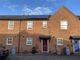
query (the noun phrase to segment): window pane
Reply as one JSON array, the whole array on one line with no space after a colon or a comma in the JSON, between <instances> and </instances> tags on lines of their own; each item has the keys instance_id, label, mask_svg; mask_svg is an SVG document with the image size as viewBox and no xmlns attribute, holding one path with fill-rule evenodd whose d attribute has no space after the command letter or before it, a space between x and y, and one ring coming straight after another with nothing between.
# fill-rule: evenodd
<instances>
[{"instance_id":1,"label":"window pane","mask_svg":"<svg viewBox=\"0 0 80 60\"><path fill-rule=\"evenodd\" d=\"M66 21L60 21L60 29L66 29L64 30L68 29L68 22Z\"/></svg>"},{"instance_id":2,"label":"window pane","mask_svg":"<svg viewBox=\"0 0 80 60\"><path fill-rule=\"evenodd\" d=\"M68 25L68 22L66 21L61 21L61 25Z\"/></svg>"},{"instance_id":3,"label":"window pane","mask_svg":"<svg viewBox=\"0 0 80 60\"><path fill-rule=\"evenodd\" d=\"M62 38L58 38L57 41L57 45L63 45L63 39Z\"/></svg>"},{"instance_id":4,"label":"window pane","mask_svg":"<svg viewBox=\"0 0 80 60\"><path fill-rule=\"evenodd\" d=\"M29 30L33 28L33 21L27 21L27 29Z\"/></svg>"},{"instance_id":5,"label":"window pane","mask_svg":"<svg viewBox=\"0 0 80 60\"><path fill-rule=\"evenodd\" d=\"M14 27L14 21L8 21L8 29L13 29Z\"/></svg>"},{"instance_id":6,"label":"window pane","mask_svg":"<svg viewBox=\"0 0 80 60\"><path fill-rule=\"evenodd\" d=\"M47 21L43 21L43 28L47 28Z\"/></svg>"},{"instance_id":7,"label":"window pane","mask_svg":"<svg viewBox=\"0 0 80 60\"><path fill-rule=\"evenodd\" d=\"M61 29L65 29L66 31L67 27L68 26L61 26Z\"/></svg>"},{"instance_id":8,"label":"window pane","mask_svg":"<svg viewBox=\"0 0 80 60\"><path fill-rule=\"evenodd\" d=\"M27 38L26 41L26 45L32 45L32 38Z\"/></svg>"},{"instance_id":9,"label":"window pane","mask_svg":"<svg viewBox=\"0 0 80 60\"><path fill-rule=\"evenodd\" d=\"M13 38L12 37L8 37L6 40L6 44L8 45L12 45L13 42Z\"/></svg>"}]
</instances>

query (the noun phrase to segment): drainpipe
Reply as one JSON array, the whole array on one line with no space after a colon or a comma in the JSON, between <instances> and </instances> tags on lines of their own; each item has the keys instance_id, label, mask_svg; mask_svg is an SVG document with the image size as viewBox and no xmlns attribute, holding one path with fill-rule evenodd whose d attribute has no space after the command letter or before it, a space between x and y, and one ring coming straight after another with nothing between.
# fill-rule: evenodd
<instances>
[{"instance_id":1,"label":"drainpipe","mask_svg":"<svg viewBox=\"0 0 80 60\"><path fill-rule=\"evenodd\" d=\"M21 26L21 21L20 19L19 26L19 35L18 46L18 53L20 53L20 38Z\"/></svg>"}]
</instances>

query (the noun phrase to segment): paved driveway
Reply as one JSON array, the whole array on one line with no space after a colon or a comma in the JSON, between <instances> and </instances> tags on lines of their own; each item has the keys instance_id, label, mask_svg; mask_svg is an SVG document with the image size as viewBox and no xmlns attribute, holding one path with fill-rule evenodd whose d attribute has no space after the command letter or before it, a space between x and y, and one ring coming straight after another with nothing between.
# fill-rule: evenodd
<instances>
[{"instance_id":1,"label":"paved driveway","mask_svg":"<svg viewBox=\"0 0 80 60\"><path fill-rule=\"evenodd\" d=\"M6 60L80 60L80 56L63 56L51 55L28 55L20 56L14 55L16 56L8 56L10 57Z\"/></svg>"}]
</instances>

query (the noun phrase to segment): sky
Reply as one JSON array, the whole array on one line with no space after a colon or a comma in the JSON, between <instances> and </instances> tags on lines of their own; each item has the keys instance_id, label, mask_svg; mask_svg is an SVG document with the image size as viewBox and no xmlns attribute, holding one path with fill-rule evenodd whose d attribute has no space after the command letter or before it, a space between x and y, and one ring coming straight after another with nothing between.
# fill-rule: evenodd
<instances>
[{"instance_id":1,"label":"sky","mask_svg":"<svg viewBox=\"0 0 80 60\"><path fill-rule=\"evenodd\" d=\"M76 15L80 16L80 0L0 0L0 15L50 15L55 13L61 6L65 6L66 7Z\"/></svg>"}]
</instances>

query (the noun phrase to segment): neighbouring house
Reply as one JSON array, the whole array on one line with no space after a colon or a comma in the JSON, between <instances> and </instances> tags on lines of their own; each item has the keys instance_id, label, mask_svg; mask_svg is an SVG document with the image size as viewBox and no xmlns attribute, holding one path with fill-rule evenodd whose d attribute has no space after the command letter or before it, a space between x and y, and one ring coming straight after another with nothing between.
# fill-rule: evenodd
<instances>
[{"instance_id":1,"label":"neighbouring house","mask_svg":"<svg viewBox=\"0 0 80 60\"><path fill-rule=\"evenodd\" d=\"M26 51L30 52L32 48L32 47L36 47L38 52L42 53L46 52L49 53L49 52L53 53L57 51L62 51L65 46L68 45L72 53L76 52L75 49L75 45L77 42L80 50L80 17L75 15L66 8L67 7L62 6L55 14L51 15L29 15L25 16L27 15L17 16L0 16L0 45L6 46L9 50L10 49L15 46L16 47L16 51L18 52L22 52Z\"/></svg>"}]
</instances>

